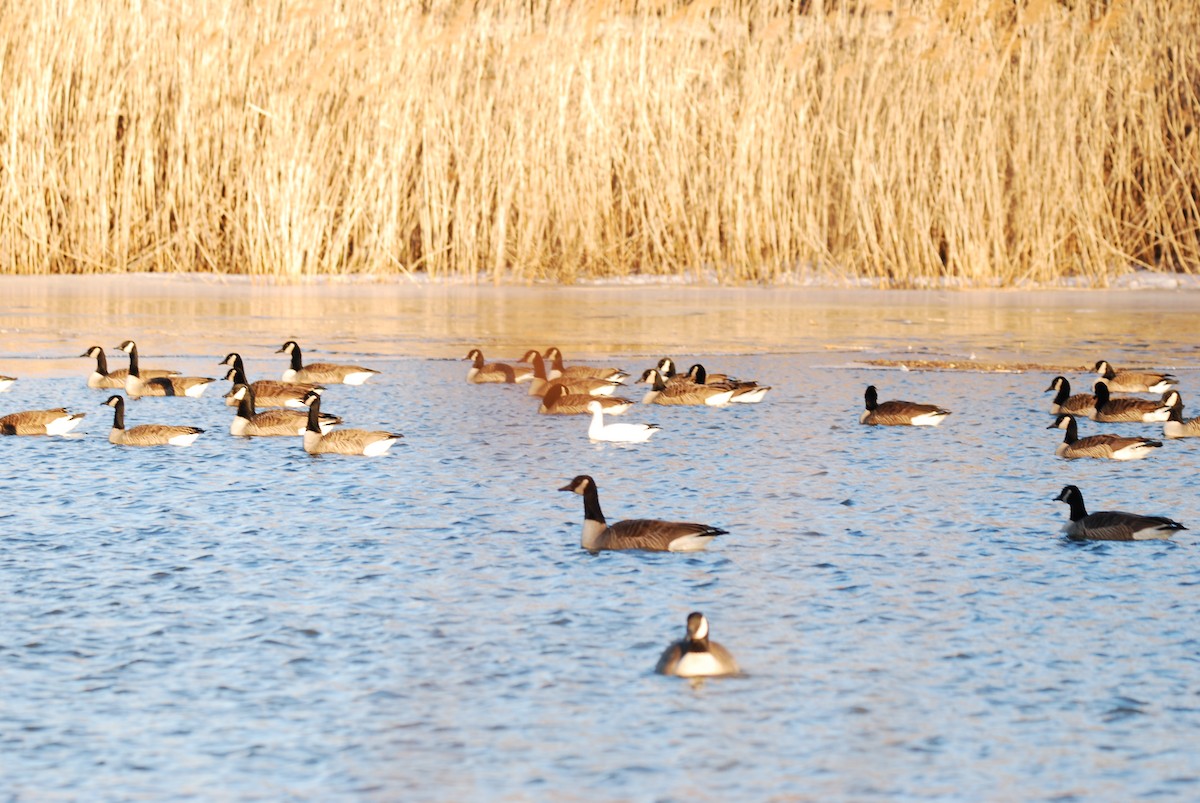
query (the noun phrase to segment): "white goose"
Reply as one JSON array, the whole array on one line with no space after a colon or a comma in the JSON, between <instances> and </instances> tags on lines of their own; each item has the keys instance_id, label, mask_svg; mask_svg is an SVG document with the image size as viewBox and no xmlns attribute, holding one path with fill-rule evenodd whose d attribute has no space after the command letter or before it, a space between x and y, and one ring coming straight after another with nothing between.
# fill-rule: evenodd
<instances>
[{"instance_id":1,"label":"white goose","mask_svg":"<svg viewBox=\"0 0 1200 803\"><path fill-rule=\"evenodd\" d=\"M598 441L630 443L638 443L647 441L652 435L660 429L656 424L626 423L622 422L618 423L605 424L603 416L604 405L598 400L588 403L587 408L593 415L588 431L588 435L591 440Z\"/></svg>"}]
</instances>

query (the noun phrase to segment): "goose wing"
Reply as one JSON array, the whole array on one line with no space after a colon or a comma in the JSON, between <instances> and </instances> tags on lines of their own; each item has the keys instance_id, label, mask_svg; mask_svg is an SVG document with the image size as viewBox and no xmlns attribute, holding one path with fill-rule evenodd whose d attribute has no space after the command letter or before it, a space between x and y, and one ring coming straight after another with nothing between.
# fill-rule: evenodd
<instances>
[{"instance_id":1,"label":"goose wing","mask_svg":"<svg viewBox=\"0 0 1200 803\"><path fill-rule=\"evenodd\" d=\"M726 534L726 530L700 523L675 522L647 519L632 519L618 522L610 526L602 537L602 549L638 549L654 551L671 551L674 542L684 539L694 542L706 542L719 535Z\"/></svg>"},{"instance_id":2,"label":"goose wing","mask_svg":"<svg viewBox=\"0 0 1200 803\"><path fill-rule=\"evenodd\" d=\"M1069 446L1069 451L1076 456L1089 457L1109 457L1114 453L1131 446L1155 444L1161 445L1161 443L1146 438L1121 436L1110 434L1098 434L1079 439Z\"/></svg>"},{"instance_id":3,"label":"goose wing","mask_svg":"<svg viewBox=\"0 0 1200 803\"><path fill-rule=\"evenodd\" d=\"M1145 540L1157 538L1168 538L1172 532L1186 528L1170 519L1164 517L1146 516L1116 511L1093 513L1072 524L1068 530L1068 535L1076 539L1127 541L1132 540Z\"/></svg>"},{"instance_id":4,"label":"goose wing","mask_svg":"<svg viewBox=\"0 0 1200 803\"><path fill-rule=\"evenodd\" d=\"M919 416L932 414L937 415L948 415L949 411L932 404L916 403L907 401L891 400L880 403L870 416L873 422L879 424L907 424Z\"/></svg>"}]
</instances>

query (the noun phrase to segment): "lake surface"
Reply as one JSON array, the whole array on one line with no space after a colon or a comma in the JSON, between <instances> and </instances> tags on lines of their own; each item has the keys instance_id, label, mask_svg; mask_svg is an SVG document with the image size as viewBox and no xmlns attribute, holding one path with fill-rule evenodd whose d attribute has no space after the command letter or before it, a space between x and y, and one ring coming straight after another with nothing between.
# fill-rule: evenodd
<instances>
[{"instance_id":1,"label":"lake surface","mask_svg":"<svg viewBox=\"0 0 1200 803\"><path fill-rule=\"evenodd\" d=\"M296 287L80 277L80 282L0 281L0 373L22 377L0 400L0 412L62 406L89 414L73 438L0 438L0 678L0 781L5 799L388 800L1104 800L1200 798L1200 645L1198 443L1169 442L1151 459L1126 464L1055 459L1046 388L1054 373L924 372L865 367L860 360L909 356L1086 365L1101 357L1174 370L1187 402L1200 384L1194 293L886 293L656 288ZM404 431L405 439L384 458L307 457L297 439L231 439L221 381L201 399L145 399L129 404L126 423L187 423L208 429L192 448L123 449L107 444L109 392L86 389L86 346L111 346L134 336L145 364L216 377L225 352L241 350L253 379L279 374L285 338L311 344L311 360L350 360L382 371L364 387L329 387L322 407L353 426ZM623 420L656 422L664 429L647 445L589 444L586 418L538 416L523 387L467 386L462 356L475 344L495 359L550 345L639 371L665 354L775 386L762 405L711 409L636 406ZM580 549L581 498L555 490L581 472L595 475L606 516L701 520L730 530L701 554L588 553ZM1089 507L1168 515L1194 528L1165 543L1071 544L1059 535L1068 508L1052 500L1066 483L1080 485ZM693 610L702 610L747 675L698 685L653 674L654 662ZM872 382L884 397L937 402L955 412L939 429L859 427L862 388ZM1080 432L1160 433L1157 425L1083 425Z\"/></svg>"}]
</instances>

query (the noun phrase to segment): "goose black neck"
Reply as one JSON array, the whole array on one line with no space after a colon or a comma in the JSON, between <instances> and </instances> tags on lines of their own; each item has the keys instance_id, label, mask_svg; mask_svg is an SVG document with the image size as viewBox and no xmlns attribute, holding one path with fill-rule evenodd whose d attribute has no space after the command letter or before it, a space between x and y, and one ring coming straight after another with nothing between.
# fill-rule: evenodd
<instances>
[{"instance_id":1,"label":"goose black neck","mask_svg":"<svg viewBox=\"0 0 1200 803\"><path fill-rule=\"evenodd\" d=\"M584 518L590 520L605 524L606 520L601 510L597 491L594 482L589 482L583 493L584 505Z\"/></svg>"},{"instance_id":2,"label":"goose black neck","mask_svg":"<svg viewBox=\"0 0 1200 803\"><path fill-rule=\"evenodd\" d=\"M692 374L692 380L697 384L707 384L707 372L703 365L699 364L694 365L689 373Z\"/></svg>"},{"instance_id":3,"label":"goose black neck","mask_svg":"<svg viewBox=\"0 0 1200 803\"><path fill-rule=\"evenodd\" d=\"M1070 521L1078 521L1086 517L1087 515L1082 495L1077 491L1068 496L1066 500L1070 508Z\"/></svg>"},{"instance_id":4,"label":"goose black neck","mask_svg":"<svg viewBox=\"0 0 1200 803\"><path fill-rule=\"evenodd\" d=\"M544 360L542 356L534 354L531 361L534 373L534 377L537 379L546 380L547 377Z\"/></svg>"},{"instance_id":5,"label":"goose black neck","mask_svg":"<svg viewBox=\"0 0 1200 803\"><path fill-rule=\"evenodd\" d=\"M97 349L96 357L97 363L97 372L103 375L108 375L108 367L106 355L103 349Z\"/></svg>"},{"instance_id":6,"label":"goose black neck","mask_svg":"<svg viewBox=\"0 0 1200 803\"><path fill-rule=\"evenodd\" d=\"M1070 445L1074 443L1078 440L1078 428L1077 423L1074 418L1069 418L1065 429L1064 442L1065 444Z\"/></svg>"},{"instance_id":7,"label":"goose black neck","mask_svg":"<svg viewBox=\"0 0 1200 803\"><path fill-rule=\"evenodd\" d=\"M249 382L240 359L238 359L232 367L234 384L242 384L249 387Z\"/></svg>"},{"instance_id":8,"label":"goose black neck","mask_svg":"<svg viewBox=\"0 0 1200 803\"><path fill-rule=\"evenodd\" d=\"M559 401L563 395L564 389L560 383L554 382L549 387L543 397L543 406L549 408Z\"/></svg>"},{"instance_id":9,"label":"goose black neck","mask_svg":"<svg viewBox=\"0 0 1200 803\"><path fill-rule=\"evenodd\" d=\"M666 386L662 374L656 371L653 375L654 379L652 386L652 390L659 392L666 391Z\"/></svg>"},{"instance_id":10,"label":"goose black neck","mask_svg":"<svg viewBox=\"0 0 1200 803\"><path fill-rule=\"evenodd\" d=\"M238 408L238 416L247 419L251 419L256 415L255 402L253 392L248 385L244 385L245 391L239 401Z\"/></svg>"},{"instance_id":11,"label":"goose black neck","mask_svg":"<svg viewBox=\"0 0 1200 803\"><path fill-rule=\"evenodd\" d=\"M869 411L874 411L878 405L878 400L876 388L873 386L869 386L865 392L865 408Z\"/></svg>"},{"instance_id":12,"label":"goose black neck","mask_svg":"<svg viewBox=\"0 0 1200 803\"><path fill-rule=\"evenodd\" d=\"M696 638L692 636L688 636L684 641L683 648L683 652L709 652L710 645L708 636L701 638Z\"/></svg>"},{"instance_id":13,"label":"goose black neck","mask_svg":"<svg viewBox=\"0 0 1200 803\"><path fill-rule=\"evenodd\" d=\"M561 353L556 347L547 351L547 355L551 360L551 367L555 370L562 372L565 371L563 360Z\"/></svg>"},{"instance_id":14,"label":"goose black neck","mask_svg":"<svg viewBox=\"0 0 1200 803\"><path fill-rule=\"evenodd\" d=\"M128 375L140 378L139 359L138 351L136 345L133 345L128 353L129 357L129 361Z\"/></svg>"},{"instance_id":15,"label":"goose black neck","mask_svg":"<svg viewBox=\"0 0 1200 803\"><path fill-rule=\"evenodd\" d=\"M320 434L320 397L314 393L314 398L309 406L306 430Z\"/></svg>"},{"instance_id":16,"label":"goose black neck","mask_svg":"<svg viewBox=\"0 0 1200 803\"><path fill-rule=\"evenodd\" d=\"M290 355L291 360L290 365L291 369L295 371L299 371L303 368L301 348L297 344L293 343Z\"/></svg>"},{"instance_id":17,"label":"goose black neck","mask_svg":"<svg viewBox=\"0 0 1200 803\"><path fill-rule=\"evenodd\" d=\"M1098 411L1110 402L1110 394L1108 386L1104 383L1097 383L1094 388L1095 401L1095 407Z\"/></svg>"},{"instance_id":18,"label":"goose black neck","mask_svg":"<svg viewBox=\"0 0 1200 803\"><path fill-rule=\"evenodd\" d=\"M1183 408L1182 404L1176 403L1169 408L1169 416L1168 420L1180 423L1184 422L1182 417Z\"/></svg>"},{"instance_id":19,"label":"goose black neck","mask_svg":"<svg viewBox=\"0 0 1200 803\"><path fill-rule=\"evenodd\" d=\"M117 397L114 407L114 417L113 428L119 430L125 430L124 417L124 412L125 408L124 399L120 397Z\"/></svg>"},{"instance_id":20,"label":"goose black neck","mask_svg":"<svg viewBox=\"0 0 1200 803\"><path fill-rule=\"evenodd\" d=\"M1056 395L1054 399L1053 403L1057 405L1062 405L1067 401L1070 395L1070 386L1064 379L1060 384Z\"/></svg>"}]
</instances>

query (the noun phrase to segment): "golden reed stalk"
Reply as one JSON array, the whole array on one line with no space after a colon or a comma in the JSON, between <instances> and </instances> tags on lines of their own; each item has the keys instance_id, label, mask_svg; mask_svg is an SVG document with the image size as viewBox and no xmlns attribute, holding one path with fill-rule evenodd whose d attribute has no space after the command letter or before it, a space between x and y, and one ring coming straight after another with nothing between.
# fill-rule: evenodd
<instances>
[{"instance_id":1,"label":"golden reed stalk","mask_svg":"<svg viewBox=\"0 0 1200 803\"><path fill-rule=\"evenodd\" d=\"M1005 286L1080 276L1098 284L1129 264L1191 272L1200 262L1200 3L1186 0L695 0L469 2L170 0L49 0L0 6L0 273L213 271L291 278L325 274L424 274L512 281L634 275L695 275L727 282L786 280L798 273L877 280L887 285Z\"/></svg>"}]
</instances>

